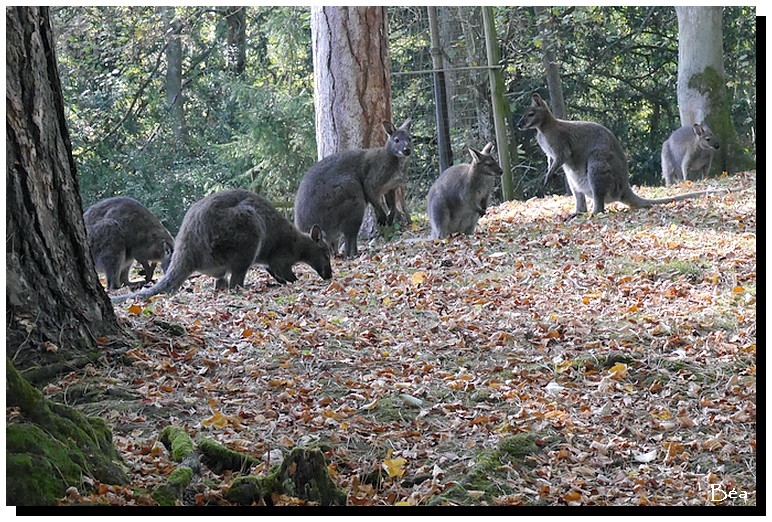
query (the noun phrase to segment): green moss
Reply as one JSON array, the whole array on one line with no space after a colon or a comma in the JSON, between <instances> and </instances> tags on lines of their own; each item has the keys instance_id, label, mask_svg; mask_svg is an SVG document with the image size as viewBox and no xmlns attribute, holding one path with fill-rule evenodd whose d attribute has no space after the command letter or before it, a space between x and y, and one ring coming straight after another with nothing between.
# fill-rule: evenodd
<instances>
[{"instance_id":1,"label":"green moss","mask_svg":"<svg viewBox=\"0 0 772 522\"><path fill-rule=\"evenodd\" d=\"M171 473L166 483L154 490L152 494L153 499L161 506L171 506L176 505L177 500L181 499L186 487L190 484L193 476L193 471L190 467L184 466L179 466Z\"/></svg>"},{"instance_id":2,"label":"green moss","mask_svg":"<svg viewBox=\"0 0 772 522\"><path fill-rule=\"evenodd\" d=\"M273 493L282 494L279 478L280 467L278 465L271 468L268 474L260 477L249 476L236 478L226 494L226 499L231 502L241 505L251 505L258 502L262 499L266 504L271 505L271 496Z\"/></svg>"},{"instance_id":3,"label":"green moss","mask_svg":"<svg viewBox=\"0 0 772 522\"><path fill-rule=\"evenodd\" d=\"M281 464L280 476L281 488L286 494L323 505L345 505L346 494L338 489L329 476L326 460L322 452L316 449L294 448Z\"/></svg>"},{"instance_id":4,"label":"green moss","mask_svg":"<svg viewBox=\"0 0 772 522\"><path fill-rule=\"evenodd\" d=\"M232 450L218 443L208 439L200 439L198 442L198 447L201 454L201 459L204 464L215 473L219 474L226 470L239 471L247 474L251 468L260 463L257 459Z\"/></svg>"},{"instance_id":5,"label":"green moss","mask_svg":"<svg viewBox=\"0 0 772 522\"><path fill-rule=\"evenodd\" d=\"M181 462L187 457L195 453L195 449L193 441L184 429L170 425L165 427L160 436L159 439L170 452L173 461L177 462Z\"/></svg>"}]
</instances>

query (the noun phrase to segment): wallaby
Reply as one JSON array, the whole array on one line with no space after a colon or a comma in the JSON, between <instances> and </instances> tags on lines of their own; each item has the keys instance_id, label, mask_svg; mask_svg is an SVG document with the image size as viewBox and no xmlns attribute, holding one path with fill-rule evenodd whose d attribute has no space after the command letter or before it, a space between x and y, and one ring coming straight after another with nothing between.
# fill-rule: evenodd
<instances>
[{"instance_id":1,"label":"wallaby","mask_svg":"<svg viewBox=\"0 0 772 522\"><path fill-rule=\"evenodd\" d=\"M96 270L105 274L108 289L118 289L123 285L132 286L129 280L129 271L135 260L143 266L146 283L151 283L157 262L161 263L162 270L166 271L171 257L174 243L172 236L155 215L143 205L130 197L118 196L103 200L89 207L83 215L89 246Z\"/></svg>"},{"instance_id":2,"label":"wallaby","mask_svg":"<svg viewBox=\"0 0 772 522\"><path fill-rule=\"evenodd\" d=\"M653 199L645 199L634 194L629 184L627 160L619 140L605 127L595 122L562 120L555 118L542 98L534 92L531 106L526 109L517 126L519 130L537 129L536 141L547 156L548 167L545 177L545 185L549 183L557 170L562 166L576 201L575 215L588 211L585 196L592 198L594 206L593 213L603 213L605 203L619 201L633 208L638 208L692 198L705 194L725 192L711 190L687 193L669 197Z\"/></svg>"},{"instance_id":3,"label":"wallaby","mask_svg":"<svg viewBox=\"0 0 772 522\"><path fill-rule=\"evenodd\" d=\"M175 242L175 247L168 270L163 278L153 287L131 294L112 298L115 303L131 298L145 299L160 293L169 293L177 290L193 272L200 272L216 278L215 289L243 286L246 273L253 264L263 266L278 283L295 282L297 278L291 269L298 261L308 264L325 280L332 278L329 248L318 225L311 226L309 234L301 233L265 199L253 192L241 188L214 193L193 204L186 213Z\"/></svg>"},{"instance_id":4,"label":"wallaby","mask_svg":"<svg viewBox=\"0 0 772 522\"><path fill-rule=\"evenodd\" d=\"M662 171L666 186L682 181L701 179L709 173L713 158L714 152L720 148L720 143L706 123L682 127L673 132L663 144L661 154Z\"/></svg>"},{"instance_id":5,"label":"wallaby","mask_svg":"<svg viewBox=\"0 0 772 522\"><path fill-rule=\"evenodd\" d=\"M490 195L502 175L502 170L494 157L490 154L494 143L489 143L480 151L470 147L471 163L455 165L448 168L435 180L427 195L427 210L432 230L431 239L442 238L454 233L462 232L467 235L472 234L480 217L486 212Z\"/></svg>"},{"instance_id":6,"label":"wallaby","mask_svg":"<svg viewBox=\"0 0 772 522\"><path fill-rule=\"evenodd\" d=\"M345 240L344 257L357 256L357 238L367 204L372 204L379 224L387 224L391 210L385 206L385 196L396 187L403 185L407 159L411 153L412 139L410 131L411 120L407 119L398 129L389 121L382 122L388 138L384 147L365 149L353 149L331 155L319 161L307 171L300 183L295 199L294 210L295 225L302 231L318 223L325 234L332 252L337 255L340 238Z\"/></svg>"}]
</instances>

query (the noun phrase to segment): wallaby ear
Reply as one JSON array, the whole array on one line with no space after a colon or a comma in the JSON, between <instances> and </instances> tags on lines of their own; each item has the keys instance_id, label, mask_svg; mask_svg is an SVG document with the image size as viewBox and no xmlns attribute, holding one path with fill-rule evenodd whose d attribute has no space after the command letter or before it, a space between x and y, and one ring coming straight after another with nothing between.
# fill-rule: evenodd
<instances>
[{"instance_id":1,"label":"wallaby ear","mask_svg":"<svg viewBox=\"0 0 772 522\"><path fill-rule=\"evenodd\" d=\"M411 118L407 118L400 126L400 130L401 129L408 131L412 123L412 119Z\"/></svg>"},{"instance_id":2,"label":"wallaby ear","mask_svg":"<svg viewBox=\"0 0 772 522\"><path fill-rule=\"evenodd\" d=\"M309 233L312 239L316 242L318 242L324 239L324 234L321 228L318 224L314 224L311 228Z\"/></svg>"},{"instance_id":3,"label":"wallaby ear","mask_svg":"<svg viewBox=\"0 0 772 522\"><path fill-rule=\"evenodd\" d=\"M468 147L469 152L473 160L473 161L478 162L480 161L482 152L475 149L471 147Z\"/></svg>"},{"instance_id":4,"label":"wallaby ear","mask_svg":"<svg viewBox=\"0 0 772 522\"><path fill-rule=\"evenodd\" d=\"M699 124L693 124L693 130L695 134L695 135L700 136L703 134L703 127Z\"/></svg>"},{"instance_id":5,"label":"wallaby ear","mask_svg":"<svg viewBox=\"0 0 772 522\"><path fill-rule=\"evenodd\" d=\"M388 121L383 121L382 125L384 129L388 136L391 136L396 130L396 129L392 122Z\"/></svg>"},{"instance_id":6,"label":"wallaby ear","mask_svg":"<svg viewBox=\"0 0 772 522\"><path fill-rule=\"evenodd\" d=\"M488 142L482 150L482 154L486 155L490 155L491 152L494 146L493 142Z\"/></svg>"},{"instance_id":7,"label":"wallaby ear","mask_svg":"<svg viewBox=\"0 0 772 522\"><path fill-rule=\"evenodd\" d=\"M532 106L534 107L538 107L546 105L544 101L538 93L534 93L532 96Z\"/></svg>"}]
</instances>

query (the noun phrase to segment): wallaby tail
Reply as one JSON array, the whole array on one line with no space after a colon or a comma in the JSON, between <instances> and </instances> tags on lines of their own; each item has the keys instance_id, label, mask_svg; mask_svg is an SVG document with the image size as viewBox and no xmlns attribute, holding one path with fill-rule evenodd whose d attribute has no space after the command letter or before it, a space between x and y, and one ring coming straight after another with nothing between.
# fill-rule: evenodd
<instances>
[{"instance_id":1,"label":"wallaby tail","mask_svg":"<svg viewBox=\"0 0 772 522\"><path fill-rule=\"evenodd\" d=\"M727 193L728 189L712 189L681 194L667 197L651 199L644 198L637 195L629 188L628 189L621 199L622 202L632 208L639 208L689 199L709 194L720 194Z\"/></svg>"},{"instance_id":2,"label":"wallaby tail","mask_svg":"<svg viewBox=\"0 0 772 522\"><path fill-rule=\"evenodd\" d=\"M147 299L155 295L163 293L170 293L177 290L192 272L184 270L179 270L174 267L170 267L169 271L165 273L163 277L153 286L136 292L117 296L111 296L111 303L121 303L130 299Z\"/></svg>"}]
</instances>

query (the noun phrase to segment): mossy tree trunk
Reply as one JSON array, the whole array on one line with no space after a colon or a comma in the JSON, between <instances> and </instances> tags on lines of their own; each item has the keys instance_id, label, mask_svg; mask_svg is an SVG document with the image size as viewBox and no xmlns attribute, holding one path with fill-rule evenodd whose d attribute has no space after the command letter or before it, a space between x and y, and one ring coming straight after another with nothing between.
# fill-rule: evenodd
<instances>
[{"instance_id":1,"label":"mossy tree trunk","mask_svg":"<svg viewBox=\"0 0 772 522\"><path fill-rule=\"evenodd\" d=\"M32 381L45 380L47 371L57 368L57 362L71 367L98 355L97 338L123 334L118 325L111 305L96 275L87 245L80 197L65 116L48 9L44 7L7 7L6 11L7 57L6 92L6 145L7 149L6 192L6 351L18 369ZM28 371L38 369L37 377Z\"/></svg>"},{"instance_id":2,"label":"mossy tree trunk","mask_svg":"<svg viewBox=\"0 0 772 522\"><path fill-rule=\"evenodd\" d=\"M731 173L756 167L754 162L741 146L730 114L724 74L722 17L723 7L707 7L682 6L675 7L678 19L679 43L677 97L682 125L707 122L722 144L712 165L713 173L724 171Z\"/></svg>"}]
</instances>

